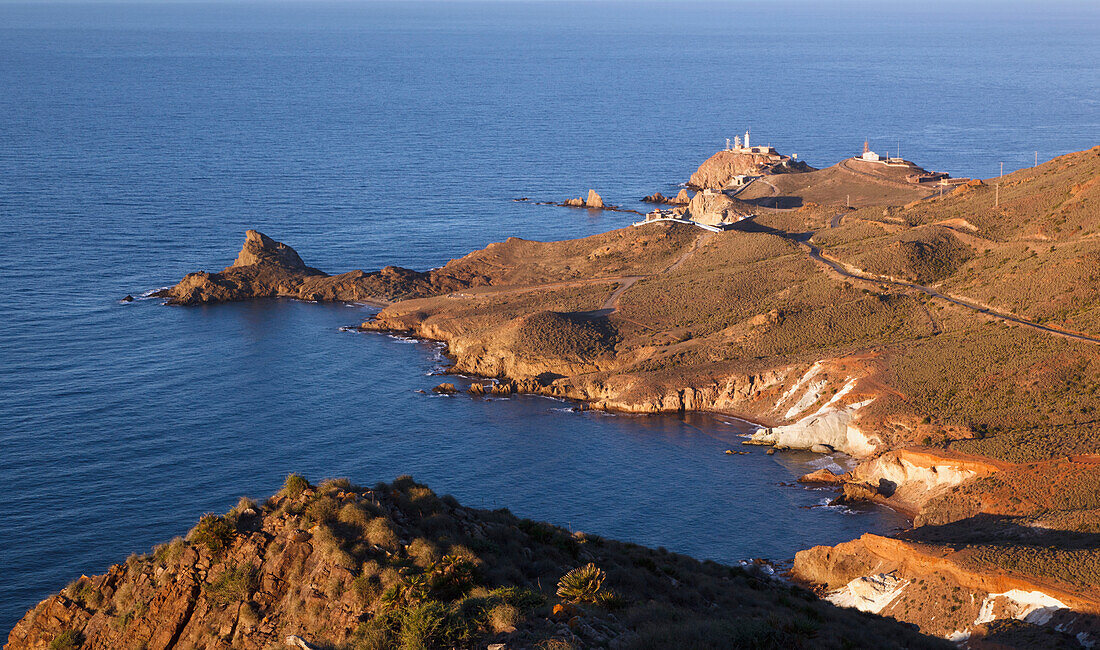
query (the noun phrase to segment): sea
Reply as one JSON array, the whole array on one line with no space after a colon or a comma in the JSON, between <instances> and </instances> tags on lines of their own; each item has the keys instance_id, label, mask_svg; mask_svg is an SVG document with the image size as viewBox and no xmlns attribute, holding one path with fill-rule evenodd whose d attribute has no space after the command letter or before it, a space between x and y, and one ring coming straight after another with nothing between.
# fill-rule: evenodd
<instances>
[{"instance_id":1,"label":"sea","mask_svg":"<svg viewBox=\"0 0 1100 650\"><path fill-rule=\"evenodd\" d=\"M227 511L241 494L259 499L276 491L289 471L370 485L407 474L469 504L728 563L756 557L789 560L797 550L902 528L906 520L886 509L825 507L831 493L793 485L797 475L824 466L845 468L847 458L795 453L728 455L751 425L722 415L634 416L576 411L573 404L532 396L493 400L431 395L448 363L437 344L341 330L371 316L371 306L275 300L191 308L169 307L143 296L196 270L217 270L232 262L249 227L294 246L309 265L336 272L390 265L427 269L509 236L540 240L580 237L629 225L634 215L533 205L599 191L609 203L639 208L646 193L674 193L702 161L739 133L821 167L861 151L862 143L956 176L988 177L1100 143L1100 4L1093 2L565 2L87 1L3 2L0 11L0 632L52 591L187 531L202 513Z\"/></svg>"}]
</instances>

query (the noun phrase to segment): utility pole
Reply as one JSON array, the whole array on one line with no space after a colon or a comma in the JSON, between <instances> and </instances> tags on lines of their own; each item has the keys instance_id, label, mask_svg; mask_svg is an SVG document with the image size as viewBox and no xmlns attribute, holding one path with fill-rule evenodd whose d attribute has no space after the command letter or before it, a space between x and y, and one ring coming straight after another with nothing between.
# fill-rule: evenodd
<instances>
[{"instance_id":1,"label":"utility pole","mask_svg":"<svg viewBox=\"0 0 1100 650\"><path fill-rule=\"evenodd\" d=\"M1000 174L997 181L995 188L995 207L999 207L999 187L1000 181L1003 176L1003 161L1000 164Z\"/></svg>"}]
</instances>

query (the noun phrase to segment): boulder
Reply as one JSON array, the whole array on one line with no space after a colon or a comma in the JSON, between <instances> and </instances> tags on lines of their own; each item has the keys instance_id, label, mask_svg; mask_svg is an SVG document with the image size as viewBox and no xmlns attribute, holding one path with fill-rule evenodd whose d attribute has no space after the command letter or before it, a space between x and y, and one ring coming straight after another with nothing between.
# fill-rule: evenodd
<instances>
[{"instance_id":1,"label":"boulder","mask_svg":"<svg viewBox=\"0 0 1100 650\"><path fill-rule=\"evenodd\" d=\"M829 504L831 505L844 505L864 501L869 501L879 496L879 491L877 487L868 483L856 482L848 482L843 485L843 494Z\"/></svg>"},{"instance_id":2,"label":"boulder","mask_svg":"<svg viewBox=\"0 0 1100 650\"><path fill-rule=\"evenodd\" d=\"M697 192L688 205L686 214L689 219L707 225L719 225L737 222L742 218L751 214L746 205L720 192L709 191Z\"/></svg>"},{"instance_id":3,"label":"boulder","mask_svg":"<svg viewBox=\"0 0 1100 650\"><path fill-rule=\"evenodd\" d=\"M643 202L661 204L669 202L669 199L659 192L655 192L654 194L647 196L642 199Z\"/></svg>"},{"instance_id":4,"label":"boulder","mask_svg":"<svg viewBox=\"0 0 1100 650\"><path fill-rule=\"evenodd\" d=\"M605 206L601 196L590 188L585 204L586 207L596 209L603 209Z\"/></svg>"},{"instance_id":5,"label":"boulder","mask_svg":"<svg viewBox=\"0 0 1100 650\"><path fill-rule=\"evenodd\" d=\"M686 188L680 190L678 194L673 198L668 200L668 203L678 205L686 205L690 203L692 197Z\"/></svg>"},{"instance_id":6,"label":"boulder","mask_svg":"<svg viewBox=\"0 0 1100 650\"><path fill-rule=\"evenodd\" d=\"M515 391L515 385L509 382L505 383L501 383L493 385L489 388L489 394L496 396L511 396Z\"/></svg>"},{"instance_id":7,"label":"boulder","mask_svg":"<svg viewBox=\"0 0 1100 650\"><path fill-rule=\"evenodd\" d=\"M315 646L309 644L299 636L291 635L286 638L284 642L287 647L294 648L301 650L317 650Z\"/></svg>"},{"instance_id":8,"label":"boulder","mask_svg":"<svg viewBox=\"0 0 1100 650\"><path fill-rule=\"evenodd\" d=\"M452 395L457 393L457 390L454 384L445 382L438 385L432 389L433 392L439 394Z\"/></svg>"},{"instance_id":9,"label":"boulder","mask_svg":"<svg viewBox=\"0 0 1100 650\"><path fill-rule=\"evenodd\" d=\"M135 300L133 296L131 295L126 295L125 297L120 300L120 302L127 303L133 302Z\"/></svg>"},{"instance_id":10,"label":"boulder","mask_svg":"<svg viewBox=\"0 0 1100 650\"><path fill-rule=\"evenodd\" d=\"M838 475L824 468L814 472L806 474L797 479L800 483L812 484L835 485L842 485L845 481L845 475Z\"/></svg>"}]
</instances>

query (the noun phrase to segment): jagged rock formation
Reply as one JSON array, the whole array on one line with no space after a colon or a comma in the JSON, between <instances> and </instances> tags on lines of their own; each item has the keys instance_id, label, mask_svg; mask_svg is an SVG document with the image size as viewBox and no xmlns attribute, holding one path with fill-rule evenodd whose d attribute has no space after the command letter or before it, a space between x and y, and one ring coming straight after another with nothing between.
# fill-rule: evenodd
<instances>
[{"instance_id":1,"label":"jagged rock formation","mask_svg":"<svg viewBox=\"0 0 1100 650\"><path fill-rule=\"evenodd\" d=\"M562 205L572 207L584 207L590 209L604 209L611 206L606 206L603 201L601 196L594 190L590 189L586 198L579 198L566 200Z\"/></svg>"},{"instance_id":2,"label":"jagged rock formation","mask_svg":"<svg viewBox=\"0 0 1100 650\"><path fill-rule=\"evenodd\" d=\"M234 263L219 273L200 272L188 274L177 285L153 294L166 299L168 304L185 305L239 301L260 298L285 297L316 301L363 301L386 302L395 298L419 297L489 283L489 278L475 273L443 268L423 273L391 265L371 274L356 270L333 276L314 268L306 266L294 249L255 230L248 230L243 247Z\"/></svg>"},{"instance_id":3,"label":"jagged rock formation","mask_svg":"<svg viewBox=\"0 0 1100 650\"><path fill-rule=\"evenodd\" d=\"M727 567L586 535L514 517L505 510L491 512L465 508L406 477L367 489L336 479L315 487L293 474L282 491L261 506L245 499L225 516L206 515L188 535L111 567L105 575L81 578L29 611L10 633L4 650L53 650L66 641L85 650L201 648L424 648L547 647L664 648L677 639L690 638L694 648L720 648L734 646L932 648L951 647L892 621L837 608L800 589L775 581L758 570ZM589 563L602 579L594 589L558 586L564 575Z\"/></svg>"},{"instance_id":4,"label":"jagged rock formation","mask_svg":"<svg viewBox=\"0 0 1100 650\"><path fill-rule=\"evenodd\" d=\"M665 197L662 193L657 192L642 199L643 202L659 204L678 205L686 205L691 201L691 196L686 189L682 189L673 197Z\"/></svg>"},{"instance_id":5,"label":"jagged rock formation","mask_svg":"<svg viewBox=\"0 0 1100 650\"><path fill-rule=\"evenodd\" d=\"M1079 580L1039 578L991 564L991 558L1013 552L996 544L946 545L867 534L858 539L832 547L816 547L797 553L792 574L801 581L819 585L830 602L916 623L926 632L976 645L986 639L996 647L1088 647L1100 639L1100 596ZM1045 640L1036 644L1035 637Z\"/></svg>"}]
</instances>

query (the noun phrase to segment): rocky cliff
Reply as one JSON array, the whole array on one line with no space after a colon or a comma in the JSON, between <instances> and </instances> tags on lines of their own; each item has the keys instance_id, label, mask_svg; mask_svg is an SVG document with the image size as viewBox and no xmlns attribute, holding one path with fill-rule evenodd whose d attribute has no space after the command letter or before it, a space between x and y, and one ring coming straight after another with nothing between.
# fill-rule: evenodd
<instances>
[{"instance_id":1,"label":"rocky cliff","mask_svg":"<svg viewBox=\"0 0 1100 650\"><path fill-rule=\"evenodd\" d=\"M796 173L814 170L804 163L791 160L784 155L761 153L742 153L735 151L724 150L716 153L706 160L691 176L688 182L689 187L699 190L705 189L722 190L729 188L736 175L757 175L765 173Z\"/></svg>"},{"instance_id":2,"label":"rocky cliff","mask_svg":"<svg viewBox=\"0 0 1100 650\"><path fill-rule=\"evenodd\" d=\"M1100 638L1100 597L1081 580L1030 575L1026 570L997 563L996 554L1012 555L1013 549L974 540L968 546L912 541L867 534L859 539L832 547L817 547L797 553L793 571L795 578L821 586L821 594L836 604L916 623L922 630L976 647L1092 647ZM1069 557L1067 564L1080 558Z\"/></svg>"},{"instance_id":3,"label":"rocky cliff","mask_svg":"<svg viewBox=\"0 0 1100 650\"><path fill-rule=\"evenodd\" d=\"M949 646L889 620L837 608L803 590L774 580L761 566L727 567L516 518L504 510L489 512L462 507L452 497L440 497L407 477L366 489L338 479L315 486L292 474L281 492L261 505L244 499L226 515L205 515L189 534L111 567L105 575L80 578L29 611L11 632L4 650L80 648L89 649L260 648L654 648L682 642L696 648L759 647L844 647L933 648Z\"/></svg>"}]
</instances>

